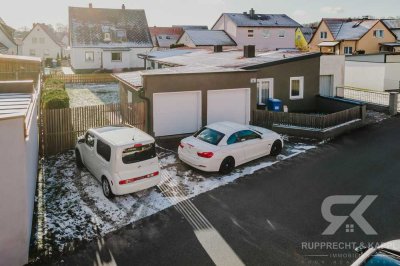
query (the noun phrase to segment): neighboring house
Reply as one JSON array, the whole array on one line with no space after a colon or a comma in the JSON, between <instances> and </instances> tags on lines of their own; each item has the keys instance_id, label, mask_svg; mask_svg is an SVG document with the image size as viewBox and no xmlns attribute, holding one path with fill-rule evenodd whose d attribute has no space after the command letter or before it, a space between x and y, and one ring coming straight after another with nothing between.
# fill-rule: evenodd
<instances>
[{"instance_id":1,"label":"neighboring house","mask_svg":"<svg viewBox=\"0 0 400 266\"><path fill-rule=\"evenodd\" d=\"M69 22L71 53L71 67L77 71L92 71L104 69L108 70L119 69L138 69L143 68L142 61L137 56L137 54L149 52L153 47L153 45L144 10L128 10L123 4L122 9L110 9L94 8L89 4L89 8L69 7Z\"/></svg>"},{"instance_id":2,"label":"neighboring house","mask_svg":"<svg viewBox=\"0 0 400 266\"><path fill-rule=\"evenodd\" d=\"M391 54L374 54L372 55L359 55L346 57L346 66L345 85L347 86L371 90L382 91L400 91L400 54L393 55Z\"/></svg>"},{"instance_id":3,"label":"neighboring house","mask_svg":"<svg viewBox=\"0 0 400 266\"><path fill-rule=\"evenodd\" d=\"M37 117L39 105L39 85L29 81L0 81L0 145L1 149L0 156L0 180L2 184L0 188L0 201L4 204L0 204L0 265L24 265L28 263L31 232L38 167L39 144L38 139L38 124ZM0 63L7 62L8 67L22 68L28 65L36 65L36 80L38 80L41 62L39 58L4 57L0 56ZM0 77L2 72L10 69L3 69L3 64L0 64Z\"/></svg>"},{"instance_id":4,"label":"neighboring house","mask_svg":"<svg viewBox=\"0 0 400 266\"><path fill-rule=\"evenodd\" d=\"M382 20L374 19L332 19L324 18L321 21L309 43L310 51L319 51L323 53L336 54L342 54L349 55L357 53L367 53L365 54L378 53L380 50L381 43L396 42L396 35L390 30Z\"/></svg>"},{"instance_id":5,"label":"neighboring house","mask_svg":"<svg viewBox=\"0 0 400 266\"><path fill-rule=\"evenodd\" d=\"M14 29L9 26L0 18L0 54L18 54L18 47L14 40L13 35L15 31Z\"/></svg>"},{"instance_id":6,"label":"neighboring house","mask_svg":"<svg viewBox=\"0 0 400 266\"><path fill-rule=\"evenodd\" d=\"M236 42L223 30L186 30L176 43L185 45L187 47L194 48L198 47L215 46L237 46Z\"/></svg>"},{"instance_id":7,"label":"neighboring house","mask_svg":"<svg viewBox=\"0 0 400 266\"><path fill-rule=\"evenodd\" d=\"M183 28L179 27L151 27L149 28L154 47L155 45L158 49L159 50L168 49L172 46L170 45L176 44L179 38L184 32Z\"/></svg>"},{"instance_id":8,"label":"neighboring house","mask_svg":"<svg viewBox=\"0 0 400 266\"><path fill-rule=\"evenodd\" d=\"M295 32L298 27L302 26L285 14L256 14L253 8L249 13L223 13L211 29L214 30L224 30L237 44L240 49L247 45L255 45L257 50L264 50L291 49L295 48Z\"/></svg>"},{"instance_id":9,"label":"neighboring house","mask_svg":"<svg viewBox=\"0 0 400 266\"><path fill-rule=\"evenodd\" d=\"M43 59L50 58L54 59L63 55L63 46L61 42L57 37L55 33L48 25L41 23L35 23L32 28L30 32L26 35L22 41L22 50L21 55L39 57Z\"/></svg>"},{"instance_id":10,"label":"neighboring house","mask_svg":"<svg viewBox=\"0 0 400 266\"><path fill-rule=\"evenodd\" d=\"M302 51L307 51L309 50L308 43L312 37L314 30L310 27L300 27L296 29L295 38L295 42L296 48Z\"/></svg>"},{"instance_id":11,"label":"neighboring house","mask_svg":"<svg viewBox=\"0 0 400 266\"><path fill-rule=\"evenodd\" d=\"M396 35L396 39L398 39L394 42L382 43L381 46L381 51L393 52L395 53L400 52L400 19L385 19L383 21L388 28Z\"/></svg>"},{"instance_id":12,"label":"neighboring house","mask_svg":"<svg viewBox=\"0 0 400 266\"><path fill-rule=\"evenodd\" d=\"M148 131L155 136L162 136L191 133L196 131L206 124L218 121L232 121L248 125L252 119L252 111L261 108L265 109L265 104L269 98L276 98L282 100L283 104L287 106L290 111L306 112L315 111L316 105L316 97L319 93L320 65L320 53L283 52L277 51L255 55L246 47L245 52L236 50L215 53L208 50L193 50L180 55L162 56L163 52L159 52L146 59L160 65L160 69L118 74L113 75L120 81L120 95L122 103L129 103L148 99Z\"/></svg>"}]
</instances>

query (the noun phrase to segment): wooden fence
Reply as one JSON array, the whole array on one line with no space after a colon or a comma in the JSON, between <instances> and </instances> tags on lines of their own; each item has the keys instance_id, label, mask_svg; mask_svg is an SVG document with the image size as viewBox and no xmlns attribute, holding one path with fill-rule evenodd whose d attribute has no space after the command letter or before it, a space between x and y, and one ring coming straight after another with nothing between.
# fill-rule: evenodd
<instances>
[{"instance_id":1,"label":"wooden fence","mask_svg":"<svg viewBox=\"0 0 400 266\"><path fill-rule=\"evenodd\" d=\"M78 137L84 134L88 129L93 128L114 125L127 125L136 127L145 131L145 107L144 103L139 103L123 105L119 104L112 104L61 109L42 109L41 118L41 133L42 155L52 155L75 148L74 147ZM126 113L127 115L122 116L121 113Z\"/></svg>"},{"instance_id":2,"label":"wooden fence","mask_svg":"<svg viewBox=\"0 0 400 266\"><path fill-rule=\"evenodd\" d=\"M362 111L360 105L352 108L334 113L325 115L296 113L274 112L259 110L254 111L253 116L253 120L255 125L264 127L271 128L273 124L276 124L288 126L294 126L306 128L320 129L324 129L336 126L353 120L362 118Z\"/></svg>"},{"instance_id":3,"label":"wooden fence","mask_svg":"<svg viewBox=\"0 0 400 266\"><path fill-rule=\"evenodd\" d=\"M103 73L99 73L101 74L54 74L46 75L45 74L44 79L52 78L61 80L65 82L66 83L101 83L118 82L110 75L112 74Z\"/></svg>"}]
</instances>

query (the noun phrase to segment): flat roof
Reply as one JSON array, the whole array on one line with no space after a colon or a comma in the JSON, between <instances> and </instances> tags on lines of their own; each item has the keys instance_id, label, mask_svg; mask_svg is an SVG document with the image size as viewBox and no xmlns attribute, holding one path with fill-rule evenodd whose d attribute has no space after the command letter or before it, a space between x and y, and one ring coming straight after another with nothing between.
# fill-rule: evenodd
<instances>
[{"instance_id":1,"label":"flat roof","mask_svg":"<svg viewBox=\"0 0 400 266\"><path fill-rule=\"evenodd\" d=\"M339 44L340 43L336 41L332 41L330 42L322 42L318 44L318 46L329 47L333 47Z\"/></svg>"},{"instance_id":2,"label":"flat roof","mask_svg":"<svg viewBox=\"0 0 400 266\"><path fill-rule=\"evenodd\" d=\"M24 93L0 93L0 118L6 117L21 116L26 116L28 112L30 106L32 102L32 94Z\"/></svg>"},{"instance_id":3,"label":"flat roof","mask_svg":"<svg viewBox=\"0 0 400 266\"><path fill-rule=\"evenodd\" d=\"M19 61L23 61L36 62L40 63L42 61L40 57L25 56L15 55L8 55L0 54L0 60L4 60Z\"/></svg>"},{"instance_id":4,"label":"flat roof","mask_svg":"<svg viewBox=\"0 0 400 266\"><path fill-rule=\"evenodd\" d=\"M259 65L264 65L270 63L275 63L279 62L284 63L286 60L295 58L300 59L306 59L306 57L319 55L319 53L311 52L304 52L289 50L285 50L273 51L261 53L257 53L255 57L251 58L244 58L242 50L233 50L216 53L212 51L203 49L201 50L195 50L181 55L166 57L148 58L151 60L173 66L200 66L200 65L209 67L211 66L216 67L235 68L246 69L247 67L251 67Z\"/></svg>"}]
</instances>

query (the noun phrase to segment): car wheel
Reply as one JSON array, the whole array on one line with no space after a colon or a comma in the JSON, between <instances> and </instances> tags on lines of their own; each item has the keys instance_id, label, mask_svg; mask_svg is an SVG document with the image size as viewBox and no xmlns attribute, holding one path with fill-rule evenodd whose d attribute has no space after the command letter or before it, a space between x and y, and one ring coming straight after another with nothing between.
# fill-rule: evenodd
<instances>
[{"instance_id":1,"label":"car wheel","mask_svg":"<svg viewBox=\"0 0 400 266\"><path fill-rule=\"evenodd\" d=\"M110 199L114 197L114 193L113 195L111 188L107 179L108 178L103 177L102 180L102 185L103 193L105 197Z\"/></svg>"},{"instance_id":2,"label":"car wheel","mask_svg":"<svg viewBox=\"0 0 400 266\"><path fill-rule=\"evenodd\" d=\"M80 169L84 167L80 153L78 149L76 149L75 152L76 162L76 166Z\"/></svg>"},{"instance_id":3,"label":"car wheel","mask_svg":"<svg viewBox=\"0 0 400 266\"><path fill-rule=\"evenodd\" d=\"M219 172L223 174L228 174L232 172L235 166L235 162L234 158L230 157L227 157L222 161Z\"/></svg>"},{"instance_id":4,"label":"car wheel","mask_svg":"<svg viewBox=\"0 0 400 266\"><path fill-rule=\"evenodd\" d=\"M272 156L276 156L280 154L282 150L282 142L280 140L276 140L273 144L271 148L270 155Z\"/></svg>"}]
</instances>

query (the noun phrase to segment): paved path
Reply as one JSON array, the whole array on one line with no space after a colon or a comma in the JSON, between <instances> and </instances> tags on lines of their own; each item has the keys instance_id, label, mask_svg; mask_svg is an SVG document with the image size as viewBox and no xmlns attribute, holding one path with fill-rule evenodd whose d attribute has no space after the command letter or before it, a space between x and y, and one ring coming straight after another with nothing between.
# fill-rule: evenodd
<instances>
[{"instance_id":1,"label":"paved path","mask_svg":"<svg viewBox=\"0 0 400 266\"><path fill-rule=\"evenodd\" d=\"M214 250L222 250L227 257L226 261L249 265L333 265L348 265L353 259L352 245L361 242L377 242L400 238L400 214L399 210L400 194L400 118L393 118L346 135L315 150L275 165L265 170L243 178L236 182L201 195L190 201L186 201L184 207L191 210L187 214L178 207L172 207L108 235L100 240L84 244L68 255L53 258L52 264L69 265L208 265L222 262ZM354 224L354 233L346 233L343 225L334 236L323 236L322 233L329 224L321 216L321 205L325 198L333 195L377 195L378 197L366 211L364 216L377 232L376 236L365 235L355 223L349 220L345 224ZM339 215L348 215L356 205L342 205L332 208L332 213ZM206 224L206 229L212 228L211 237L206 230L200 230L196 227L201 221ZM330 245L334 249L318 248L318 244ZM202 220L194 223L189 217ZM215 237L215 241L208 242Z\"/></svg>"}]
</instances>

